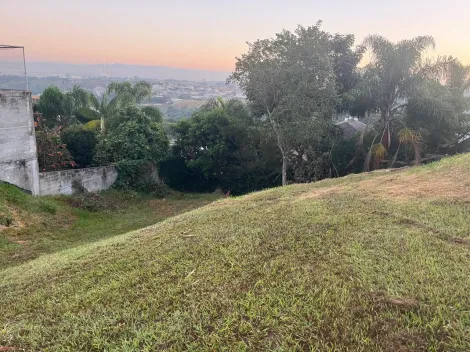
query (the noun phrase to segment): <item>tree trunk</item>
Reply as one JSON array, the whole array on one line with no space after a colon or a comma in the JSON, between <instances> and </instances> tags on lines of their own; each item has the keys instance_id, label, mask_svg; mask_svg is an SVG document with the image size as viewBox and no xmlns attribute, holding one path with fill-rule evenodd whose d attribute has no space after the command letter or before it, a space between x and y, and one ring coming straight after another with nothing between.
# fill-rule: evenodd
<instances>
[{"instance_id":1,"label":"tree trunk","mask_svg":"<svg viewBox=\"0 0 470 352\"><path fill-rule=\"evenodd\" d=\"M286 186L287 184L287 157L286 157L283 152L282 161L282 186Z\"/></svg>"},{"instance_id":2,"label":"tree trunk","mask_svg":"<svg viewBox=\"0 0 470 352\"><path fill-rule=\"evenodd\" d=\"M388 150L390 148L391 142L390 125L391 121L390 110L389 111L388 107L386 111L382 111L382 115L383 127L384 128L381 140L382 145Z\"/></svg>"},{"instance_id":3,"label":"tree trunk","mask_svg":"<svg viewBox=\"0 0 470 352\"><path fill-rule=\"evenodd\" d=\"M269 120L272 126L272 127L277 139L277 143L279 148L282 155L282 168L281 172L282 178L282 186L286 186L287 184L287 168L288 162L287 158L286 151L282 142L283 142L277 125L273 118L271 111L267 108L267 112Z\"/></svg>"}]
</instances>

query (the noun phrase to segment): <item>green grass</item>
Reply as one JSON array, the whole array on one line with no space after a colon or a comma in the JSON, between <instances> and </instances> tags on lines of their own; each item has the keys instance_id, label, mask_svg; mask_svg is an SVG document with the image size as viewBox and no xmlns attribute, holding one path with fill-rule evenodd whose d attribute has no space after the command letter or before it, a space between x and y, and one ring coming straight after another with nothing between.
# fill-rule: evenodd
<instances>
[{"instance_id":1,"label":"green grass","mask_svg":"<svg viewBox=\"0 0 470 352\"><path fill-rule=\"evenodd\" d=\"M380 172L270 190L238 198L225 199L169 219L147 228L43 256L27 263L0 271L0 345L36 351L152 351L160 350L241 351L470 351L470 154L421 168L394 172Z\"/></svg>"},{"instance_id":2,"label":"green grass","mask_svg":"<svg viewBox=\"0 0 470 352\"><path fill-rule=\"evenodd\" d=\"M209 203L221 196L215 194L207 195L190 194L170 196L164 199L158 199L135 193L111 191L104 192L97 196L89 195L84 196L32 197L13 186L5 184L0 184L0 219L9 219L8 224L0 222L0 268L17 265L45 254L54 252L103 239L108 237L125 233L154 224L167 218Z\"/></svg>"}]
</instances>

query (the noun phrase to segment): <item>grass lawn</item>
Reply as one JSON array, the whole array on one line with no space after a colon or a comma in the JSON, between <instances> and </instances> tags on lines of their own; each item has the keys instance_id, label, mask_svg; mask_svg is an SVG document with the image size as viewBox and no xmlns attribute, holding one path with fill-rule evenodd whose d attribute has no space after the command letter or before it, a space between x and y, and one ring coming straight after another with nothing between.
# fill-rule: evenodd
<instances>
[{"instance_id":1,"label":"grass lawn","mask_svg":"<svg viewBox=\"0 0 470 352\"><path fill-rule=\"evenodd\" d=\"M0 183L0 269L9 266L13 266L35 258L41 255L84 244L152 225L167 218L209 203L221 196L216 194L204 195L195 194L173 195L164 199L158 199L135 193L111 191L104 192L99 195L46 197L34 198L26 194L13 186Z\"/></svg>"},{"instance_id":2,"label":"grass lawn","mask_svg":"<svg viewBox=\"0 0 470 352\"><path fill-rule=\"evenodd\" d=\"M291 186L218 201L143 229L49 254L23 264L0 270L0 346L36 351L292 351L470 351L470 155L463 155L424 167L392 172L383 171L308 184Z\"/></svg>"}]
</instances>

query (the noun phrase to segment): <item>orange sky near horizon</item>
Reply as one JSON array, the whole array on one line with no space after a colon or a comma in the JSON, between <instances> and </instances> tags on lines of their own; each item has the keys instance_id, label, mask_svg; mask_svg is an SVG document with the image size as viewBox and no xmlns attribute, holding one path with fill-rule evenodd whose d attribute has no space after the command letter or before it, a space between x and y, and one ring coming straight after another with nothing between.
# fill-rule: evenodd
<instances>
[{"instance_id":1,"label":"orange sky near horizon","mask_svg":"<svg viewBox=\"0 0 470 352\"><path fill-rule=\"evenodd\" d=\"M272 36L284 28L293 30L298 23L307 26L322 18L325 31L355 34L358 45L367 34L379 33L394 41L424 34L434 35L438 47L430 55L453 55L466 64L470 64L470 41L466 38L470 30L470 2L457 0L439 1L417 0L413 3L401 0L386 6L370 0L357 0L353 4L345 0L327 3L309 0L294 0L287 2L262 0L256 1L240 0L236 3L218 2L214 0L187 1L175 0L170 2L143 0L126 1L84 0L77 2L50 0L14 2L1 0L3 14L0 28L2 35L1 44L25 45L27 61L40 61L78 63L119 63L163 66L220 71L230 71L234 69L235 58L248 50L245 42Z\"/></svg>"}]
</instances>

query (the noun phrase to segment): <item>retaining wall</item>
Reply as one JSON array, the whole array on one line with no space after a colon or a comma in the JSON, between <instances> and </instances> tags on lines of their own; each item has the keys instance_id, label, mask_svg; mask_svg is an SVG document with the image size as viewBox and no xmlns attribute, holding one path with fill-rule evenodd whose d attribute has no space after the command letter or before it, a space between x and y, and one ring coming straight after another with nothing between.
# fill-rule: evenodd
<instances>
[{"instance_id":1,"label":"retaining wall","mask_svg":"<svg viewBox=\"0 0 470 352\"><path fill-rule=\"evenodd\" d=\"M40 195L49 195L64 194L69 195L84 189L89 192L95 192L108 189L113 185L117 178L118 173L115 167L111 166L107 166L103 167L65 170L60 171L39 173L39 179Z\"/></svg>"},{"instance_id":2,"label":"retaining wall","mask_svg":"<svg viewBox=\"0 0 470 352\"><path fill-rule=\"evenodd\" d=\"M4 90L0 89L0 181L6 181L30 192L34 195L39 195L39 184L37 155L35 134L30 92L13 90Z\"/></svg>"}]
</instances>

